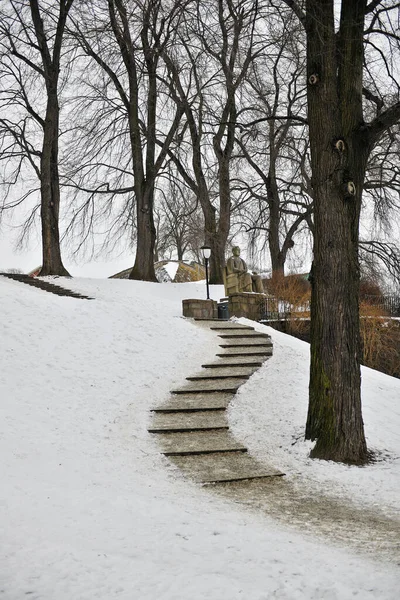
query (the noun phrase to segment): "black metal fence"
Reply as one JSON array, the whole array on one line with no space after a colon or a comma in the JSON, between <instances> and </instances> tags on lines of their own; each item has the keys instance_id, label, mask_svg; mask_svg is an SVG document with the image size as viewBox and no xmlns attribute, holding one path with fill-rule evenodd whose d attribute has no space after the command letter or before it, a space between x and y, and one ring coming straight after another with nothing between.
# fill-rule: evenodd
<instances>
[{"instance_id":1,"label":"black metal fence","mask_svg":"<svg viewBox=\"0 0 400 600\"><path fill-rule=\"evenodd\" d=\"M292 303L275 297L268 297L260 301L259 308L260 320L286 320L290 318L310 318L310 302L307 302L299 304Z\"/></svg>"},{"instance_id":2,"label":"black metal fence","mask_svg":"<svg viewBox=\"0 0 400 600\"><path fill-rule=\"evenodd\" d=\"M394 317L400 317L400 295L386 295L384 296L366 296L362 299L366 302L365 303L378 309L378 311L382 313L382 315L388 315Z\"/></svg>"},{"instance_id":3,"label":"black metal fence","mask_svg":"<svg viewBox=\"0 0 400 600\"><path fill-rule=\"evenodd\" d=\"M304 319L310 318L310 302L298 304L294 303L274 297L268 297L260 301L259 310L260 320L286 320L291 318ZM363 301L367 304L375 308L377 313L383 316L400 317L400 295L386 295L384 296L364 296Z\"/></svg>"}]
</instances>

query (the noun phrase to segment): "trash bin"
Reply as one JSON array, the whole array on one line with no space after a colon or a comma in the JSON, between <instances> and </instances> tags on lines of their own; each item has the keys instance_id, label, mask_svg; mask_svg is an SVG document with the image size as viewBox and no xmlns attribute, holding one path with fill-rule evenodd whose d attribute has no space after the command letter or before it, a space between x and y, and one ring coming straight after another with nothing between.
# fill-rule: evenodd
<instances>
[{"instance_id":1,"label":"trash bin","mask_svg":"<svg viewBox=\"0 0 400 600\"><path fill-rule=\"evenodd\" d=\"M218 303L217 307L218 311L218 319L221 320L229 320L229 314L228 307L228 303L224 302L226 303Z\"/></svg>"}]
</instances>

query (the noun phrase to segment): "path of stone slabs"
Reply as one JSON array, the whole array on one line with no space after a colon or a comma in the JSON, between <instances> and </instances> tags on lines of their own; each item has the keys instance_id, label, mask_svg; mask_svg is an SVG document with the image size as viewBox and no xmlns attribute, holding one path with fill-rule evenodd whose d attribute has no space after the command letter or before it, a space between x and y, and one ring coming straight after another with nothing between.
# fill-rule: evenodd
<instances>
[{"instance_id":1,"label":"path of stone slabs","mask_svg":"<svg viewBox=\"0 0 400 600\"><path fill-rule=\"evenodd\" d=\"M219 337L221 351L214 362L202 365L201 371L187 379L187 383L182 387L172 391L168 401L153 410L154 414L149 432L157 435L164 455L169 457L187 476L202 484L213 484L283 476L280 472L263 466L247 453L247 448L235 440L230 432L225 410L237 390L272 354L272 344L270 336L256 332L253 328L229 321L203 320L201 325L210 327Z\"/></svg>"}]
</instances>

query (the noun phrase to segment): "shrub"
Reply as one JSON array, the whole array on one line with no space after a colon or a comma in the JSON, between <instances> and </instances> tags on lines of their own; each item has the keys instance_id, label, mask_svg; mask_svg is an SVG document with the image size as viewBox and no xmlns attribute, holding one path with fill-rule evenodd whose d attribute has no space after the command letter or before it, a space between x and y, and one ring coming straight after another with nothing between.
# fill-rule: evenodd
<instances>
[{"instance_id":1,"label":"shrub","mask_svg":"<svg viewBox=\"0 0 400 600\"><path fill-rule=\"evenodd\" d=\"M363 353L363 364L371 368L379 370L391 376L400 377L400 322L382 315L382 310L363 301L360 305L360 330Z\"/></svg>"},{"instance_id":2,"label":"shrub","mask_svg":"<svg viewBox=\"0 0 400 600\"><path fill-rule=\"evenodd\" d=\"M285 276L282 274L275 274L272 278L266 281L266 287L269 293L286 306L284 312L289 312L292 318L310 318L309 306L311 294L311 286L307 279L301 275L291 275Z\"/></svg>"}]
</instances>

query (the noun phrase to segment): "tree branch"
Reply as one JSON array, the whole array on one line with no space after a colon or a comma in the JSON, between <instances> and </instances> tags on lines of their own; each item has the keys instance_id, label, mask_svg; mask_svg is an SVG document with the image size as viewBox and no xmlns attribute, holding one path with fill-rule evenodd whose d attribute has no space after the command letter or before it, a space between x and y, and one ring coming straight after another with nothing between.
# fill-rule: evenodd
<instances>
[{"instance_id":1,"label":"tree branch","mask_svg":"<svg viewBox=\"0 0 400 600\"><path fill-rule=\"evenodd\" d=\"M400 121L400 101L378 115L369 125L370 134L372 144L376 143L383 133L398 122Z\"/></svg>"},{"instance_id":2,"label":"tree branch","mask_svg":"<svg viewBox=\"0 0 400 600\"><path fill-rule=\"evenodd\" d=\"M365 14L369 14L370 13L383 1L381 0L372 0L366 7Z\"/></svg>"},{"instance_id":3,"label":"tree branch","mask_svg":"<svg viewBox=\"0 0 400 600\"><path fill-rule=\"evenodd\" d=\"M377 110L377 114L379 115L384 105L384 103L382 99L378 96L374 94L369 90L365 87L363 87L362 92L365 98L370 101L376 104Z\"/></svg>"},{"instance_id":4,"label":"tree branch","mask_svg":"<svg viewBox=\"0 0 400 600\"><path fill-rule=\"evenodd\" d=\"M283 0L283 2L287 4L292 10L298 18L303 25L305 26L306 19L306 15L305 14L295 0Z\"/></svg>"},{"instance_id":5,"label":"tree branch","mask_svg":"<svg viewBox=\"0 0 400 600\"><path fill-rule=\"evenodd\" d=\"M289 114L285 116L279 116L275 115L263 117L252 121L247 123L237 123L235 127L241 128L252 127L252 126L262 122L275 120L282 121L296 121L304 125L308 125L308 120L302 117Z\"/></svg>"}]
</instances>

